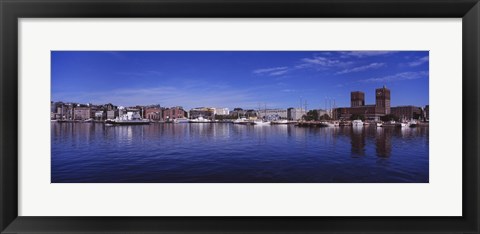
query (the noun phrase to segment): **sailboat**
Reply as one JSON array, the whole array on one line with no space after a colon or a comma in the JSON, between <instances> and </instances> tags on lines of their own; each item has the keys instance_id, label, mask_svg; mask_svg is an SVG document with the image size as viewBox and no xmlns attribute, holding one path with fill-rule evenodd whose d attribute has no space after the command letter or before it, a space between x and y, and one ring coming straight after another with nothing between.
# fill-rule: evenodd
<instances>
[{"instance_id":1,"label":"sailboat","mask_svg":"<svg viewBox=\"0 0 480 234\"><path fill-rule=\"evenodd\" d=\"M265 103L264 114L264 119L258 119L254 121L254 124L257 125L262 126L266 126L271 124L269 120L268 122L266 119L266 105ZM259 110L260 112L260 109Z\"/></svg>"}]
</instances>

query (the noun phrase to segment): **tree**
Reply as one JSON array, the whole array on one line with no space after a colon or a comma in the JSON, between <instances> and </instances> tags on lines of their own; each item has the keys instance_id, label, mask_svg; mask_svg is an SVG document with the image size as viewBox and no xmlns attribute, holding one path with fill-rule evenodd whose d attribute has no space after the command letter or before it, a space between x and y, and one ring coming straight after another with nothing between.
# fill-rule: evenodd
<instances>
[{"instance_id":1,"label":"tree","mask_svg":"<svg viewBox=\"0 0 480 234\"><path fill-rule=\"evenodd\" d=\"M394 120L395 121L399 121L399 117L396 116L396 115L390 114L388 114L379 118L383 121L390 121Z\"/></svg>"},{"instance_id":2,"label":"tree","mask_svg":"<svg viewBox=\"0 0 480 234\"><path fill-rule=\"evenodd\" d=\"M353 114L350 116L350 120L360 120L364 121L365 120L365 116L360 114Z\"/></svg>"},{"instance_id":3,"label":"tree","mask_svg":"<svg viewBox=\"0 0 480 234\"><path fill-rule=\"evenodd\" d=\"M311 111L308 111L306 115L303 116L303 120L304 119L308 121L315 121L319 120L318 112L314 110L309 110Z\"/></svg>"},{"instance_id":4,"label":"tree","mask_svg":"<svg viewBox=\"0 0 480 234\"><path fill-rule=\"evenodd\" d=\"M332 118L327 114L322 114L324 115L320 116L320 120L331 120Z\"/></svg>"}]
</instances>

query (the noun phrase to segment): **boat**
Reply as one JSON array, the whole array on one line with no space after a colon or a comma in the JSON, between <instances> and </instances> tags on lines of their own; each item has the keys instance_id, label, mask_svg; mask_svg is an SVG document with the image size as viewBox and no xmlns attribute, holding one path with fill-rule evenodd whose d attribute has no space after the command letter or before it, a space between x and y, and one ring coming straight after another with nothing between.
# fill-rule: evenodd
<instances>
[{"instance_id":1,"label":"boat","mask_svg":"<svg viewBox=\"0 0 480 234\"><path fill-rule=\"evenodd\" d=\"M187 118L177 118L173 120L173 123L177 124L182 123L189 123L189 119Z\"/></svg>"},{"instance_id":2,"label":"boat","mask_svg":"<svg viewBox=\"0 0 480 234\"><path fill-rule=\"evenodd\" d=\"M404 122L397 123L397 126L400 127L406 127L407 125L407 123L405 122Z\"/></svg>"},{"instance_id":3,"label":"boat","mask_svg":"<svg viewBox=\"0 0 480 234\"><path fill-rule=\"evenodd\" d=\"M353 120L352 122L352 126L356 127L363 126L363 124L362 120L360 120L356 119L358 120Z\"/></svg>"},{"instance_id":4,"label":"boat","mask_svg":"<svg viewBox=\"0 0 480 234\"><path fill-rule=\"evenodd\" d=\"M383 123L381 122L376 122L376 127L382 127L383 125Z\"/></svg>"},{"instance_id":5,"label":"boat","mask_svg":"<svg viewBox=\"0 0 480 234\"><path fill-rule=\"evenodd\" d=\"M289 121L284 119L282 120L277 120L271 121L271 124L289 124Z\"/></svg>"},{"instance_id":6,"label":"boat","mask_svg":"<svg viewBox=\"0 0 480 234\"><path fill-rule=\"evenodd\" d=\"M414 128L412 127L417 127L418 125L418 124L416 120L411 120L407 123L408 127Z\"/></svg>"},{"instance_id":7,"label":"boat","mask_svg":"<svg viewBox=\"0 0 480 234\"><path fill-rule=\"evenodd\" d=\"M255 123L252 121L248 120L245 118L239 118L235 120L234 119L233 124L236 124L249 125L253 125Z\"/></svg>"},{"instance_id":8,"label":"boat","mask_svg":"<svg viewBox=\"0 0 480 234\"><path fill-rule=\"evenodd\" d=\"M253 121L254 124L260 126L265 126L270 125L270 121L258 120Z\"/></svg>"},{"instance_id":9,"label":"boat","mask_svg":"<svg viewBox=\"0 0 480 234\"><path fill-rule=\"evenodd\" d=\"M382 127L393 127L397 126L397 122L393 120L385 122L382 124Z\"/></svg>"},{"instance_id":10,"label":"boat","mask_svg":"<svg viewBox=\"0 0 480 234\"><path fill-rule=\"evenodd\" d=\"M199 117L198 118L189 120L189 123L211 123L212 121L213 120L206 119L201 116Z\"/></svg>"},{"instance_id":11,"label":"boat","mask_svg":"<svg viewBox=\"0 0 480 234\"><path fill-rule=\"evenodd\" d=\"M328 127L338 127L340 123L337 121L322 121L321 123L327 126Z\"/></svg>"},{"instance_id":12,"label":"boat","mask_svg":"<svg viewBox=\"0 0 480 234\"><path fill-rule=\"evenodd\" d=\"M137 112L127 112L127 113L114 119L115 120L109 120L105 121L106 124L123 125L146 125L150 124L150 120L146 119L142 119L139 113Z\"/></svg>"}]
</instances>

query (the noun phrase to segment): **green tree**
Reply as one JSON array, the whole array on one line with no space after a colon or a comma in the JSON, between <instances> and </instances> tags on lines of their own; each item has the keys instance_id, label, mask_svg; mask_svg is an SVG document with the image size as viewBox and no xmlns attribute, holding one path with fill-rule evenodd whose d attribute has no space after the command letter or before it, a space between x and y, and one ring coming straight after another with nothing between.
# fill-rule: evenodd
<instances>
[{"instance_id":1,"label":"green tree","mask_svg":"<svg viewBox=\"0 0 480 234\"><path fill-rule=\"evenodd\" d=\"M319 120L318 112L314 110L309 110L311 111L308 111L306 115L303 116L303 119L309 121L315 121Z\"/></svg>"},{"instance_id":2,"label":"green tree","mask_svg":"<svg viewBox=\"0 0 480 234\"><path fill-rule=\"evenodd\" d=\"M332 118L327 114L323 114L325 115L320 116L320 120L331 120Z\"/></svg>"}]
</instances>

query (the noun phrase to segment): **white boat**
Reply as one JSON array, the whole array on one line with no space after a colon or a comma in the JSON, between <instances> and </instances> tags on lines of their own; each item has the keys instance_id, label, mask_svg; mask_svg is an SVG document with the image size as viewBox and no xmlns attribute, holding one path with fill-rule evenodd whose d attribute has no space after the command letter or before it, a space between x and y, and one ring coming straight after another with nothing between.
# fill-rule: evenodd
<instances>
[{"instance_id":1,"label":"white boat","mask_svg":"<svg viewBox=\"0 0 480 234\"><path fill-rule=\"evenodd\" d=\"M239 118L235 120L234 119L233 124L237 124L250 125L254 124L254 122L245 118Z\"/></svg>"},{"instance_id":2,"label":"white boat","mask_svg":"<svg viewBox=\"0 0 480 234\"><path fill-rule=\"evenodd\" d=\"M397 124L397 126L402 127L407 127L407 123L403 122L401 122Z\"/></svg>"},{"instance_id":3,"label":"white boat","mask_svg":"<svg viewBox=\"0 0 480 234\"><path fill-rule=\"evenodd\" d=\"M334 121L334 122L323 121L319 123L322 124L326 126L327 127L337 127L339 126L339 122Z\"/></svg>"},{"instance_id":4,"label":"white boat","mask_svg":"<svg viewBox=\"0 0 480 234\"><path fill-rule=\"evenodd\" d=\"M360 120L356 119L358 120L353 120L352 122L352 126L356 127L363 126L363 124L362 120Z\"/></svg>"},{"instance_id":5,"label":"white boat","mask_svg":"<svg viewBox=\"0 0 480 234\"><path fill-rule=\"evenodd\" d=\"M182 123L188 123L189 121L189 119L187 118L177 118L172 121L177 124Z\"/></svg>"},{"instance_id":6,"label":"white boat","mask_svg":"<svg viewBox=\"0 0 480 234\"><path fill-rule=\"evenodd\" d=\"M383 123L381 122L377 122L376 125L376 127L382 127L383 125Z\"/></svg>"},{"instance_id":7,"label":"white boat","mask_svg":"<svg viewBox=\"0 0 480 234\"><path fill-rule=\"evenodd\" d=\"M271 124L287 124L290 122L288 120L282 119L284 120L279 120L271 121Z\"/></svg>"},{"instance_id":8,"label":"white boat","mask_svg":"<svg viewBox=\"0 0 480 234\"><path fill-rule=\"evenodd\" d=\"M189 123L211 123L212 121L213 120L206 119L201 116L199 117L198 118L189 120Z\"/></svg>"},{"instance_id":9,"label":"white boat","mask_svg":"<svg viewBox=\"0 0 480 234\"><path fill-rule=\"evenodd\" d=\"M261 126L265 126L270 125L270 121L256 120L253 122L255 125Z\"/></svg>"},{"instance_id":10,"label":"white boat","mask_svg":"<svg viewBox=\"0 0 480 234\"><path fill-rule=\"evenodd\" d=\"M246 118L239 118L235 120L232 122L235 124L241 124L246 122Z\"/></svg>"},{"instance_id":11,"label":"white boat","mask_svg":"<svg viewBox=\"0 0 480 234\"><path fill-rule=\"evenodd\" d=\"M418 123L417 121L412 119L413 120L411 120L407 123L408 127L417 127Z\"/></svg>"}]
</instances>

